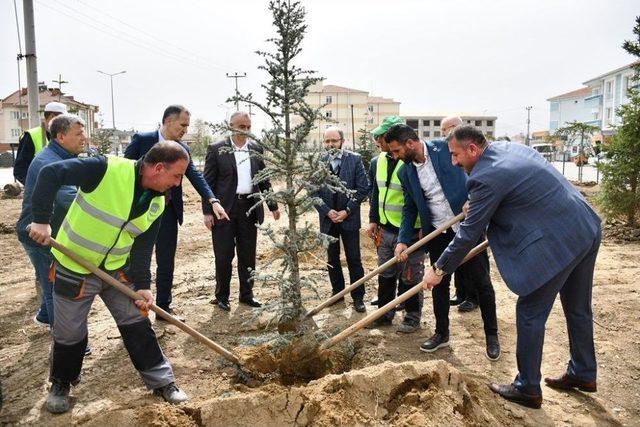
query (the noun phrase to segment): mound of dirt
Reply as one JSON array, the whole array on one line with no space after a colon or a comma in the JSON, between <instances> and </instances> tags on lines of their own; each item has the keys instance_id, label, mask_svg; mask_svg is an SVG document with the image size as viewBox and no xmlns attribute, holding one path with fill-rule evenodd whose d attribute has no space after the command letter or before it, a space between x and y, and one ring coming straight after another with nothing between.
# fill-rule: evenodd
<instances>
[{"instance_id":1,"label":"mound of dirt","mask_svg":"<svg viewBox=\"0 0 640 427\"><path fill-rule=\"evenodd\" d=\"M351 425L408 425L447 426L508 424L514 415L486 387L463 375L449 363L442 361L427 361L415 363L394 363L390 362L338 375L330 375L300 387L287 387L273 383L258 389L249 389L241 386L231 395L206 401L199 405L202 425L249 426L313 425L318 426ZM521 421L526 414L522 411L516 414Z\"/></svg>"}]
</instances>

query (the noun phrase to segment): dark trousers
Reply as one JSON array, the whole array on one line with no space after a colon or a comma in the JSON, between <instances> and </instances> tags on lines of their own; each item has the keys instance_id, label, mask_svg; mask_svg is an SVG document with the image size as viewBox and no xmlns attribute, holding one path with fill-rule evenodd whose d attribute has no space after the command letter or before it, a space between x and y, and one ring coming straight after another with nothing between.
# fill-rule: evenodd
<instances>
[{"instance_id":1,"label":"dark trousers","mask_svg":"<svg viewBox=\"0 0 640 427\"><path fill-rule=\"evenodd\" d=\"M484 251L457 268L455 273L456 279L460 274L460 278L464 284L467 291L467 297L472 299L479 304L484 326L485 335L497 335L498 331L495 298L495 293L491 282L489 262L487 251ZM475 300L470 296L475 294Z\"/></svg>"},{"instance_id":2,"label":"dark trousers","mask_svg":"<svg viewBox=\"0 0 640 427\"><path fill-rule=\"evenodd\" d=\"M449 298L451 275L447 274L442 279L439 285L435 286L432 290L432 298L434 315L436 320L436 324L435 333L439 333L448 336L449 334ZM455 233L450 229L434 238L426 244L425 249L428 253L431 265L434 265L455 235Z\"/></svg>"},{"instance_id":3,"label":"dark trousers","mask_svg":"<svg viewBox=\"0 0 640 427\"><path fill-rule=\"evenodd\" d=\"M362 266L360 250L360 237L359 230L343 230L340 224L331 224L330 228L327 234L337 239L335 242L330 244L327 249L328 261L328 272L332 287L332 293L336 294L345 288L345 281L340 260L340 239L344 248L351 284L364 276L364 270ZM351 296L354 301L364 299L365 290L364 286L360 286L351 292Z\"/></svg>"},{"instance_id":4,"label":"dark trousers","mask_svg":"<svg viewBox=\"0 0 640 427\"><path fill-rule=\"evenodd\" d=\"M246 199L237 199L229 213L230 221L216 221L212 229L213 246L215 258L215 275L216 279L215 296L219 301L229 302L232 265L236 250L238 258L238 272L240 293L239 300L244 301L253 299L253 282L250 271L255 270L256 260L257 230L256 223L258 219L254 210L248 217L247 213L252 206L254 202Z\"/></svg>"},{"instance_id":5,"label":"dark trousers","mask_svg":"<svg viewBox=\"0 0 640 427\"><path fill-rule=\"evenodd\" d=\"M559 293L567 325L569 340L570 361L568 362L567 373L585 381L595 381L597 370L593 338L592 291L594 267L600 243L600 235L594 241L592 246L574 260L567 268L529 295L519 297L516 306L517 334L517 363L519 372L514 382L517 388L529 394L540 395L541 365L546 322L557 295Z\"/></svg>"},{"instance_id":6,"label":"dark trousers","mask_svg":"<svg viewBox=\"0 0 640 427\"><path fill-rule=\"evenodd\" d=\"M156 284L157 290L156 301L156 305L165 310L169 310L172 300L172 287L174 271L178 232L178 219L170 201L164 211L161 218L161 224L159 229L155 247L157 267L156 272Z\"/></svg>"}]
</instances>

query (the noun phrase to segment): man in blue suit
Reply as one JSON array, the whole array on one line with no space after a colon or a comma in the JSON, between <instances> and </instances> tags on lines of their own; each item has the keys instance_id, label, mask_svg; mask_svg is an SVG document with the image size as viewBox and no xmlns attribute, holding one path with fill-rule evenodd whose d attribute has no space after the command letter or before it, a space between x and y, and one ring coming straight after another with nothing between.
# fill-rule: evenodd
<instances>
[{"instance_id":1,"label":"man in blue suit","mask_svg":"<svg viewBox=\"0 0 640 427\"><path fill-rule=\"evenodd\" d=\"M487 227L489 243L504 281L511 290L518 295L516 310L518 339L516 353L519 372L511 385L489 384L491 390L512 401L534 408L541 407L540 369L546 322L556 297L559 292L568 327L570 358L566 373L558 378L545 378L548 386L561 389L577 389L590 392L596 391L596 364L593 339L593 323L591 303L594 266L600 242L600 219L585 200L557 170L535 151L525 146L500 141L489 144L482 133L472 126L461 126L455 130L449 144L453 164L462 167L470 174L467 183L469 194L468 213L454 239L429 271L425 273L423 284L428 290L438 285L444 276L454 270Z\"/></svg>"},{"instance_id":2,"label":"man in blue suit","mask_svg":"<svg viewBox=\"0 0 640 427\"><path fill-rule=\"evenodd\" d=\"M408 258L404 252L411 242L416 219L419 215L423 235L427 235L461 212L467 198L467 192L465 187L466 177L465 173L451 164L447 143L443 140L421 141L413 129L406 125L394 125L384 137L394 157L402 159L406 165L397 173L405 196L402 219L395 254L399 261L403 262ZM425 352L433 352L449 345L449 287L452 270L443 278L442 286L432 290L433 307L436 324L434 334L421 345L420 349ZM490 281L481 281L476 284L486 340L486 355L491 360L497 360L500 356L494 291ZM453 238L459 225L455 225L428 242L424 247L433 265ZM481 262L478 255L467 262Z\"/></svg>"},{"instance_id":3,"label":"man in blue suit","mask_svg":"<svg viewBox=\"0 0 640 427\"><path fill-rule=\"evenodd\" d=\"M337 239L334 243L330 244L327 251L328 259L328 270L332 288L332 293L336 294L345 288L345 282L340 259L340 239L344 247L351 284L364 276L364 270L361 262L359 229L361 225L360 212L360 205L366 198L369 192L369 185L363 163L360 155L342 148L344 141L343 131L336 127L329 127L324 134L324 143L326 148L337 150L337 155L327 155L326 159L332 172L339 177L346 187L354 192L351 196L324 187L315 195L320 198L320 203L315 206L320 218L320 231ZM366 312L363 300L365 292L364 286L360 286L351 292L354 308L358 312Z\"/></svg>"},{"instance_id":4,"label":"man in blue suit","mask_svg":"<svg viewBox=\"0 0 640 427\"><path fill-rule=\"evenodd\" d=\"M166 207L163 214L156 242L156 260L157 264L156 279L157 292L156 305L172 314L176 315L171 306L172 300L172 288L178 232L178 225L183 223L183 209L182 184L167 191L165 195ZM188 146L180 141L187 131L190 121L190 112L182 105L171 105L165 109L162 120L162 127L157 131L135 134L125 152L125 157L136 160L142 158L156 143L167 140L172 140L178 142L190 153ZM228 218L224 209L190 158L185 175L202 198L210 203L218 219ZM156 320L164 320L159 316Z\"/></svg>"}]
</instances>

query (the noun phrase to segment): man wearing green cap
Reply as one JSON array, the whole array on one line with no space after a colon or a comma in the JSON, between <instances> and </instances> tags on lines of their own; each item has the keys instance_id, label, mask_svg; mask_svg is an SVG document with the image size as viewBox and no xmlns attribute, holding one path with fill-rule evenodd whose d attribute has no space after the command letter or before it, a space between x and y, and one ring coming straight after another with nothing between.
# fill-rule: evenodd
<instances>
[{"instance_id":1,"label":"man wearing green cap","mask_svg":"<svg viewBox=\"0 0 640 427\"><path fill-rule=\"evenodd\" d=\"M369 171L369 179L371 183L369 225L368 234L376 243L378 258L378 265L382 265L394 256L394 250L397 244L399 229L401 222L404 199L401 185L398 176L398 172L403 165L401 161L394 159L389 152L388 144L384 141L384 136L388 129L394 125L404 123L403 119L397 116L386 116L378 127L370 131L382 151L380 155L372 159ZM423 276L425 251L416 251L403 263L399 263L383 272L378 277L378 306L382 307L396 297L396 290L400 293L420 282ZM405 311L405 317L397 332L402 333L411 333L417 331L420 327L423 297L422 292L407 300L404 305ZM395 314L395 310L391 310L373 323L373 327L391 325ZM419 225L419 219L415 230L414 241L418 239Z\"/></svg>"}]
</instances>

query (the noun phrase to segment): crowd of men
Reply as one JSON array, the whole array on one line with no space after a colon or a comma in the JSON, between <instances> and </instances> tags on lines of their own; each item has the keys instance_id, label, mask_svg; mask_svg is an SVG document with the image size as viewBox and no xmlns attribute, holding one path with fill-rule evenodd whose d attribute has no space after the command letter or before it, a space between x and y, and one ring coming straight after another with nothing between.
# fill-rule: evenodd
<instances>
[{"instance_id":1,"label":"crowd of men","mask_svg":"<svg viewBox=\"0 0 640 427\"><path fill-rule=\"evenodd\" d=\"M544 380L550 387L596 391L596 374L591 306L593 270L600 239L600 220L583 198L542 156L526 146L499 141L490 143L479 130L452 116L441 121L444 139L424 141L398 117L387 117L371 132L380 151L366 172L360 155L344 148L344 131L334 126L325 129L323 163L350 191L348 195L327 186L316 193L320 231L334 238L327 248L328 274L333 295L346 288L340 257L340 243L344 249L351 284L365 276L360 253L361 203L370 199L368 235L375 243L379 266L394 258L399 262L379 275L375 305L382 307L419 282L431 295L435 327L432 336L419 345L422 351L431 353L450 345L449 307L457 304L462 312L480 308L486 340L486 356L493 362L501 357L495 297L490 277L488 255L482 252L461 265L466 254L486 236L506 286L517 294L517 376L510 385L490 384L491 389L505 398L538 409L542 402L540 366L546 321L556 296L560 294L569 332L570 361L564 375ZM270 181L253 179L264 167L262 146L250 139L251 116L241 111L230 115L230 136L208 147L203 174L194 167L188 146L181 141L190 124L190 112L180 104L166 107L159 130L134 135L122 158L111 156L77 157L86 149L85 124L79 117L67 113L63 103L47 104L43 126L24 132L18 153L16 178L25 185L23 207L17 226L18 236L30 259L42 289L42 303L33 320L53 330L47 410L54 413L68 412L70 386L78 384L84 357L89 354L87 317L95 296L99 296L111 312L130 357L146 386L170 403L184 402L188 397L176 385L171 365L161 349L145 310L153 303L179 318L171 303L178 230L183 221L182 177L186 176L202 198L203 224L211 231L215 260L215 297L212 301L220 310L229 311L233 259L238 256L239 302L253 308L263 305L254 296L251 271L256 267L257 227L266 218L262 205L254 206L253 194L272 190ZM389 328L397 312L405 313L395 331L407 335L421 330L424 294L420 292L372 323L369 328ZM60 251L48 248L52 238L135 290L144 299L133 302ZM466 218L433 238L420 249L408 254L406 249L462 212ZM350 292L355 312L365 312L365 289L363 285ZM157 260L155 300L150 290L152 254L154 246ZM269 204L274 220L281 218L277 204ZM455 276L455 298L450 297L450 277ZM424 269L427 255L432 267Z\"/></svg>"}]
</instances>

